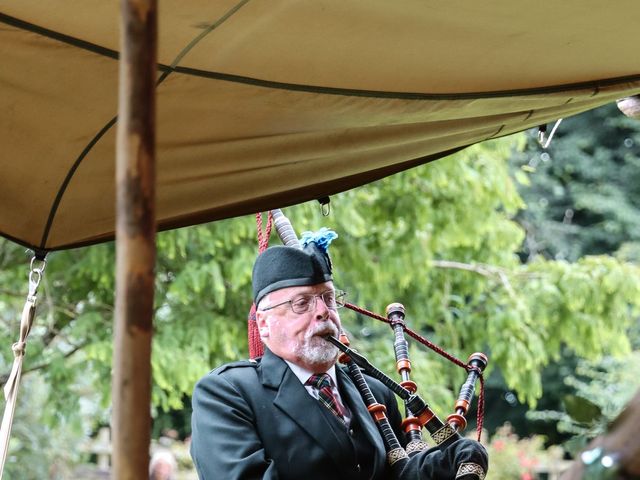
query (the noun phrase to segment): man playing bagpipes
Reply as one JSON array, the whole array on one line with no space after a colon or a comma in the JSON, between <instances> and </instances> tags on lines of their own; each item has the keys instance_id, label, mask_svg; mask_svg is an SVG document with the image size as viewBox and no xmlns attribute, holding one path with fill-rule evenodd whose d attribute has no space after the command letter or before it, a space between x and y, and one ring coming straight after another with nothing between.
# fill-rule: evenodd
<instances>
[{"instance_id":1,"label":"man playing bagpipes","mask_svg":"<svg viewBox=\"0 0 640 480\"><path fill-rule=\"evenodd\" d=\"M265 355L254 361L240 361L224 365L214 370L200 380L194 389L191 452L200 480L289 479L293 480L376 479L464 479L483 480L488 465L487 453L480 443L459 437L445 447L432 448L404 458L392 467L388 462L385 442L353 380L344 368L336 365L340 351L324 338L328 335L338 337L342 327L338 309L344 305L344 293L334 288L327 247L336 234L324 229L324 233L303 239L303 249L286 246L270 247L259 255L254 265L252 279L258 330L265 347ZM367 376L366 380L371 393L378 403L386 406L386 419L403 446L406 442L401 427L402 420L394 394L378 380Z\"/></svg>"}]
</instances>

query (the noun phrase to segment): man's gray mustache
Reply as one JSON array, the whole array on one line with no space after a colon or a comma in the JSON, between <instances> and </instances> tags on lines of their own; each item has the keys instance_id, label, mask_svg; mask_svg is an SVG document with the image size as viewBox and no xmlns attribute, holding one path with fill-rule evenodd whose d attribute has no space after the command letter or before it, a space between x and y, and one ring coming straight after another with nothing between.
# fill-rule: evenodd
<instances>
[{"instance_id":1,"label":"man's gray mustache","mask_svg":"<svg viewBox=\"0 0 640 480\"><path fill-rule=\"evenodd\" d=\"M334 336L338 336L339 332L337 327L332 325L333 326L322 326L318 328L314 328L308 335L309 335L309 337L320 335L318 336L325 336L330 334Z\"/></svg>"}]
</instances>

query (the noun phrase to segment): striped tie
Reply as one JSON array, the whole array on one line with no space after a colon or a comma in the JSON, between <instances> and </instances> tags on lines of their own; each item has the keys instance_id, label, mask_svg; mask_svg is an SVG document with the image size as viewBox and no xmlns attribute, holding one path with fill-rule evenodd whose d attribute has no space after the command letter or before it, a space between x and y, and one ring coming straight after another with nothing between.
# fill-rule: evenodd
<instances>
[{"instance_id":1,"label":"striped tie","mask_svg":"<svg viewBox=\"0 0 640 480\"><path fill-rule=\"evenodd\" d=\"M312 386L318 390L319 401L344 423L345 419L346 409L340 402L337 397L333 394L332 381L331 377L326 373L321 374L314 374L307 380L306 384Z\"/></svg>"}]
</instances>

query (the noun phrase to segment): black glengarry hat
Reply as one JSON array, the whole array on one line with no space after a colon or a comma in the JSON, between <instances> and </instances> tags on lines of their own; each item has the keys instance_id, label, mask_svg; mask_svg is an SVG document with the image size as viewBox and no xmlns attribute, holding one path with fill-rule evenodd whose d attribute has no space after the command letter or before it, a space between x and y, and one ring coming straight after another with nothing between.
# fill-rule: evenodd
<instances>
[{"instance_id":1,"label":"black glengarry hat","mask_svg":"<svg viewBox=\"0 0 640 480\"><path fill-rule=\"evenodd\" d=\"M301 239L302 249L286 246L278 246L270 247L259 255L254 264L252 278L253 294L256 305L268 293L287 287L314 285L332 280L332 265L328 253L328 247L332 240L337 238L337 234L327 228L323 228L317 232L303 232Z\"/></svg>"}]
</instances>

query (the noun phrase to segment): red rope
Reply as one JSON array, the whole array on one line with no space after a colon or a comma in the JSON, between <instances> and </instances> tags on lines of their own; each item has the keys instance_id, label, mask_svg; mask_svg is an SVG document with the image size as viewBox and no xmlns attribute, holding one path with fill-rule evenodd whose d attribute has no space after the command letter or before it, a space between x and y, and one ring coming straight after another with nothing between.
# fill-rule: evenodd
<instances>
[{"instance_id":1,"label":"red rope","mask_svg":"<svg viewBox=\"0 0 640 480\"><path fill-rule=\"evenodd\" d=\"M483 424L484 416L485 398L484 391L485 393L484 384L484 378L482 374L479 375L480 385L480 390L478 398L477 417L477 425L478 441L481 441L481 435Z\"/></svg>"},{"instance_id":2,"label":"red rope","mask_svg":"<svg viewBox=\"0 0 640 480\"><path fill-rule=\"evenodd\" d=\"M263 232L262 213L257 213L256 216L257 235L258 241L258 249L260 254L268 247L269 239L273 223L273 219L270 210L267 215L267 223L266 227Z\"/></svg>"},{"instance_id":3,"label":"red rope","mask_svg":"<svg viewBox=\"0 0 640 480\"><path fill-rule=\"evenodd\" d=\"M465 363L417 333L405 326L404 329L407 334L419 342L458 366L468 371L475 370L479 372L480 390L478 399L477 418L477 430L478 440L480 442L483 423L484 413L484 379L482 373L475 367ZM391 321L387 318L358 306L348 303L344 303L346 307L356 312L384 322L391 325Z\"/></svg>"},{"instance_id":4,"label":"red rope","mask_svg":"<svg viewBox=\"0 0 640 480\"><path fill-rule=\"evenodd\" d=\"M261 341L256 321L256 305L252 304L248 317L248 337L249 355L252 360L263 355L264 353L264 347ZM267 224L263 231L262 213L256 213L256 221L258 245L258 250L260 254L268 248L269 239L272 228L273 222L271 211L267 213Z\"/></svg>"}]
</instances>

